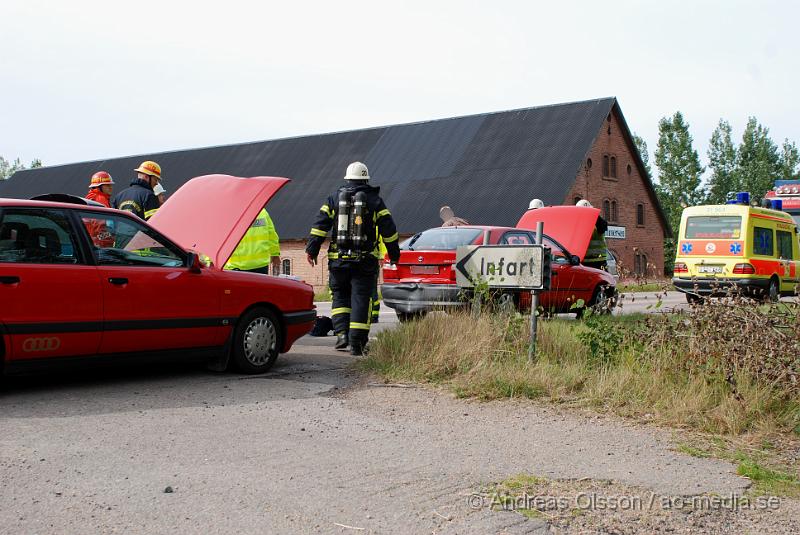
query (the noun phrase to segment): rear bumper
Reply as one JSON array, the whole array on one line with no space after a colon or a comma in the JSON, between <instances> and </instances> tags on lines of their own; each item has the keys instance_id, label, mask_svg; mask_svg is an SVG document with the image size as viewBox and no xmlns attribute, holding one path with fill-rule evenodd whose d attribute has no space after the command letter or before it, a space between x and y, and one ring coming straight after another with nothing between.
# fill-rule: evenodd
<instances>
[{"instance_id":1,"label":"rear bumper","mask_svg":"<svg viewBox=\"0 0 800 535\"><path fill-rule=\"evenodd\" d=\"M677 290L686 293L708 296L725 294L730 289L735 287L747 294L762 294L768 290L770 279L723 278L709 279L687 278L673 277L673 284Z\"/></svg>"},{"instance_id":2,"label":"rear bumper","mask_svg":"<svg viewBox=\"0 0 800 535\"><path fill-rule=\"evenodd\" d=\"M413 313L438 309L459 307L464 305L463 301L459 299L461 289L457 285L441 284L407 283L386 283L381 286L382 301L389 307L403 313Z\"/></svg>"}]
</instances>

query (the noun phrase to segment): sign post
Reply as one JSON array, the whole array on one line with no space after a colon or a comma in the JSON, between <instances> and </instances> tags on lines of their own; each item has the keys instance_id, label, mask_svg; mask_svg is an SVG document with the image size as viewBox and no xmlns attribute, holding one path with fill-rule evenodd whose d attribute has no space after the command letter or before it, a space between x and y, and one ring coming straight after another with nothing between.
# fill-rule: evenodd
<instances>
[{"instance_id":1,"label":"sign post","mask_svg":"<svg viewBox=\"0 0 800 535\"><path fill-rule=\"evenodd\" d=\"M531 245L474 245L458 247L455 267L457 286L464 288L474 287L475 281L482 281L490 288L501 288L532 292L531 317L531 340L529 346L529 360L534 360L537 326L536 312L538 308L540 291L549 289L550 279L550 252L542 244L543 222L538 222L537 227L536 243ZM473 314L476 314L480 306L477 295L473 303Z\"/></svg>"},{"instance_id":2,"label":"sign post","mask_svg":"<svg viewBox=\"0 0 800 535\"><path fill-rule=\"evenodd\" d=\"M535 355L535 351L538 323L537 316L539 301L539 290L532 290L531 309L531 331L528 355L528 362L533 362ZM537 224L535 241L537 245L541 246L543 242L543 222L539 221Z\"/></svg>"}]
</instances>

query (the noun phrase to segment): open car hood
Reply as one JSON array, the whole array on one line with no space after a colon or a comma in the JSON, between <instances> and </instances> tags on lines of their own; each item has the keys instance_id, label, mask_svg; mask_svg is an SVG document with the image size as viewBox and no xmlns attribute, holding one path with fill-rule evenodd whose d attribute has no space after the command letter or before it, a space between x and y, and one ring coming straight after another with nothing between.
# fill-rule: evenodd
<instances>
[{"instance_id":1,"label":"open car hood","mask_svg":"<svg viewBox=\"0 0 800 535\"><path fill-rule=\"evenodd\" d=\"M217 269L221 269L230 257L238 244L260 211L267 203L290 179L279 177L260 177L244 178L225 175L207 175L191 179L170 196L164 204L150 219L149 223L185 249L190 249L207 255Z\"/></svg>"},{"instance_id":2,"label":"open car hood","mask_svg":"<svg viewBox=\"0 0 800 535\"><path fill-rule=\"evenodd\" d=\"M595 208L572 206L552 206L526 211L520 219L516 226L523 229L536 231L537 222L542 221L544 225L544 234L553 238L566 248L570 254L577 255L583 262L600 210Z\"/></svg>"}]
</instances>

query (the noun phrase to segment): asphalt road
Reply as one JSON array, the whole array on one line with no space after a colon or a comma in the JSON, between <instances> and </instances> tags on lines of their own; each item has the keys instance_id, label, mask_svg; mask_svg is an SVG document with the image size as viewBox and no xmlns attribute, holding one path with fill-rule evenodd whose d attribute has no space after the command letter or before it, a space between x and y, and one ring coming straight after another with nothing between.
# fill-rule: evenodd
<instances>
[{"instance_id":1,"label":"asphalt road","mask_svg":"<svg viewBox=\"0 0 800 535\"><path fill-rule=\"evenodd\" d=\"M492 509L479 493L491 484L522 472L553 478L610 480L648 492L670 495L743 492L749 482L735 474L735 466L715 459L689 457L675 451L673 432L614 418L600 417L527 401L477 402L455 399L448 391L410 385L390 386L353 370L354 357L331 349L335 338L303 338L264 376L207 373L201 366L181 364L91 371L10 379L0 396L0 533L152 533L261 533L546 533L546 522ZM795 506L776 511L767 524L799 529L800 510ZM394 314L386 308L376 329L392 328ZM636 518L627 530L636 532Z\"/></svg>"}]
</instances>

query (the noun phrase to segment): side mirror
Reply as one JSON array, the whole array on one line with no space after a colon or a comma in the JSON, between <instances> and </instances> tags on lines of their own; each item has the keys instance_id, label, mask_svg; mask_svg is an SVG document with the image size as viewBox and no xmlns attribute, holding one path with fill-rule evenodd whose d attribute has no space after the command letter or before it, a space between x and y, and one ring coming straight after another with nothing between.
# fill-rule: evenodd
<instances>
[{"instance_id":1,"label":"side mirror","mask_svg":"<svg viewBox=\"0 0 800 535\"><path fill-rule=\"evenodd\" d=\"M186 264L188 268L191 273L197 273L197 274L201 273L202 265L200 258L198 254L194 252L190 252L187 257Z\"/></svg>"},{"instance_id":2,"label":"side mirror","mask_svg":"<svg viewBox=\"0 0 800 535\"><path fill-rule=\"evenodd\" d=\"M570 258L570 264L573 265L579 265L580 263L580 258L576 255L571 255Z\"/></svg>"}]
</instances>

